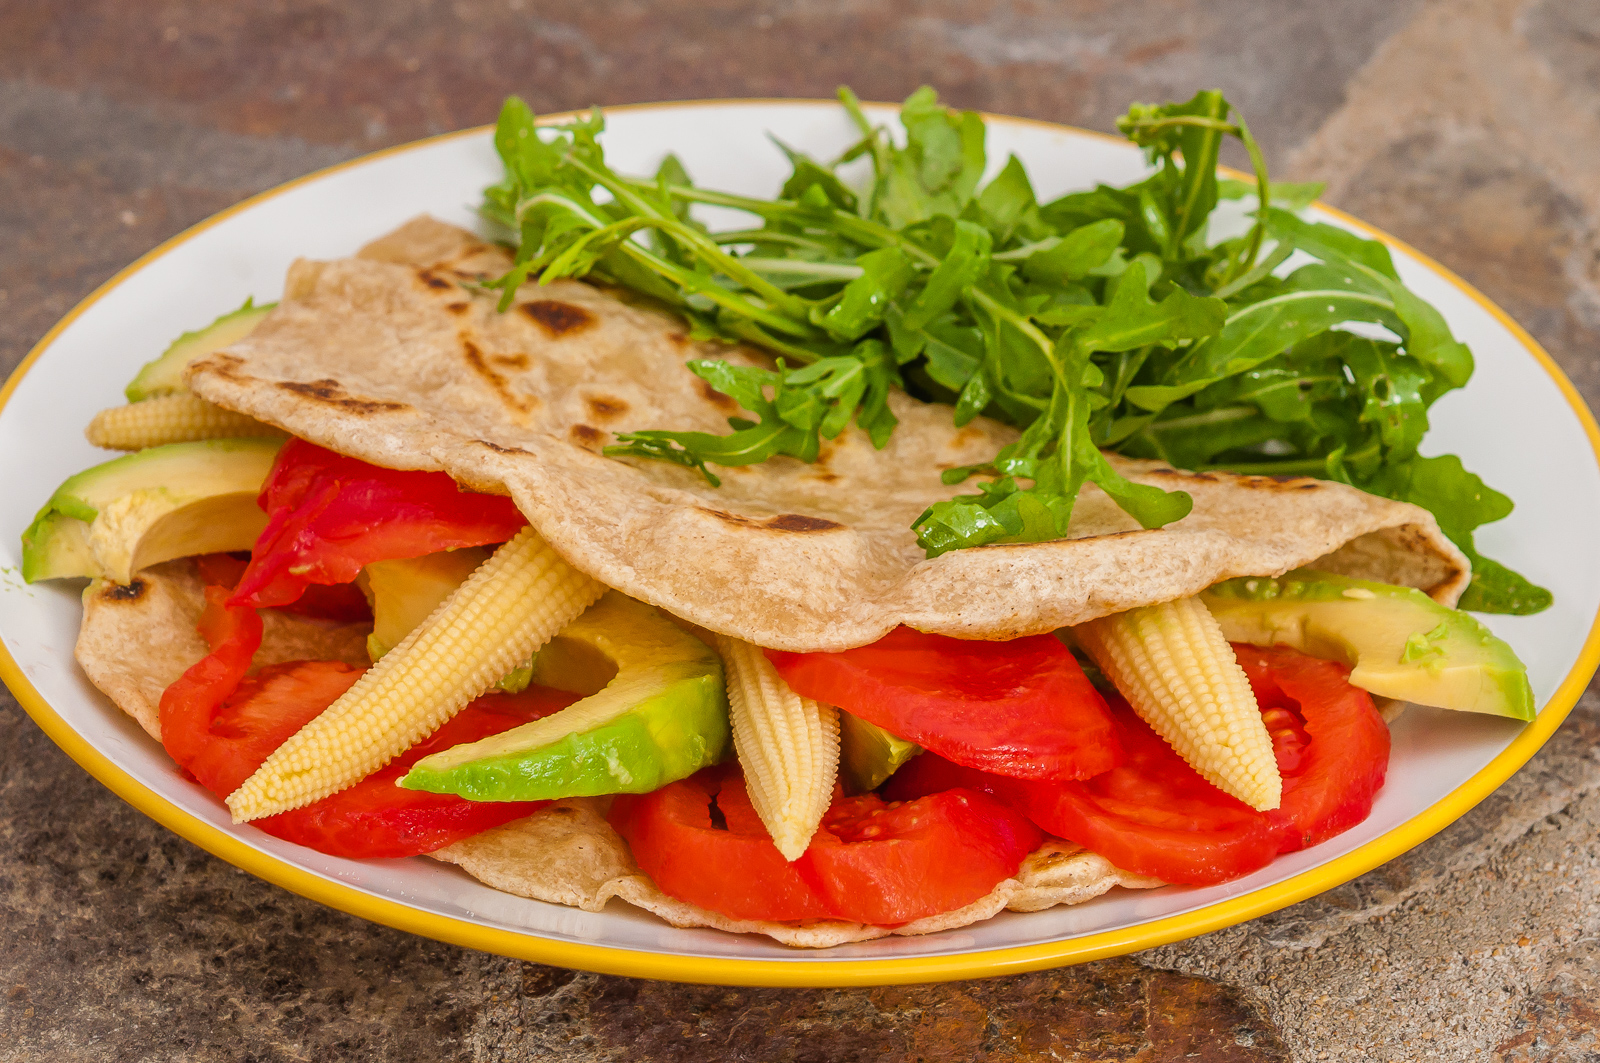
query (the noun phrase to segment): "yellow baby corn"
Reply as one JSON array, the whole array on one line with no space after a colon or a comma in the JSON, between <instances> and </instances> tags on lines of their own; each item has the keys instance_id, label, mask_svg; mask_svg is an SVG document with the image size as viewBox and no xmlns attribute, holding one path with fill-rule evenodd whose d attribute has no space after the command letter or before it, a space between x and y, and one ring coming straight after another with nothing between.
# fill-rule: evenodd
<instances>
[{"instance_id":1,"label":"yellow baby corn","mask_svg":"<svg viewBox=\"0 0 1600 1063\"><path fill-rule=\"evenodd\" d=\"M1279 807L1282 784L1271 742L1248 681L1214 617L1197 597L1129 610L1075 627L1072 633L1141 717L1207 780L1256 809L1269 810Z\"/></svg>"},{"instance_id":2,"label":"yellow baby corn","mask_svg":"<svg viewBox=\"0 0 1600 1063\"><path fill-rule=\"evenodd\" d=\"M600 597L606 587L568 565L529 527L501 547L419 626L359 679L342 697L278 748L226 801L237 823L307 805L354 784L436 730L473 699L481 695Z\"/></svg>"},{"instance_id":3,"label":"yellow baby corn","mask_svg":"<svg viewBox=\"0 0 1600 1063\"><path fill-rule=\"evenodd\" d=\"M790 861L798 859L805 851L832 799L839 756L838 709L798 696L786 684L758 646L718 634L715 642L724 662L733 739L752 804L780 852Z\"/></svg>"},{"instance_id":4,"label":"yellow baby corn","mask_svg":"<svg viewBox=\"0 0 1600 1063\"><path fill-rule=\"evenodd\" d=\"M136 450L167 444L221 438L265 437L282 434L279 430L247 416L219 407L185 391L103 410L94 417L84 433L93 446L119 450Z\"/></svg>"}]
</instances>

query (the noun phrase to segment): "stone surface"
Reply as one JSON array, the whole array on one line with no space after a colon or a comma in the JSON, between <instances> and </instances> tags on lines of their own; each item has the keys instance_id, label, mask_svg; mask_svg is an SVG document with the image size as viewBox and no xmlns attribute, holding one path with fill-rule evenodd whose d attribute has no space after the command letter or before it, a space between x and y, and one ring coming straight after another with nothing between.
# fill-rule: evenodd
<instances>
[{"instance_id":1,"label":"stone surface","mask_svg":"<svg viewBox=\"0 0 1600 1063\"><path fill-rule=\"evenodd\" d=\"M202 3L197 0L0 0L0 371L8 371L59 316L119 268L176 231L257 190L365 150L491 119L503 94L517 91L541 110L680 97L825 95L847 80L866 98L894 99L927 80L956 104L1106 128L1126 103L1220 85L1243 107L1283 176L1328 181L1328 198L1436 256L1514 313L1551 351L1594 405L1600 394L1600 14L1574 0L1298 0L992 2L580 3L567 0ZM578 974L455 949L370 925L261 883L156 827L83 774L4 698L0 731L0 1061L396 1059L526 1060L1412 1060L1595 1061L1600 1055L1600 694L1593 689L1551 743L1516 777L1439 837L1349 885L1249 924L1132 957L1014 978L939 986L843 991L715 990Z\"/></svg>"}]
</instances>

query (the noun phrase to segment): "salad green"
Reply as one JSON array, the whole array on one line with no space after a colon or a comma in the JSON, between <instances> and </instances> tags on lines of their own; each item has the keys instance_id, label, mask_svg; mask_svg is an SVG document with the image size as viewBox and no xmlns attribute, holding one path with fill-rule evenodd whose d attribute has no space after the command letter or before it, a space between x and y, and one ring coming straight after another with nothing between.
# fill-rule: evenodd
<instances>
[{"instance_id":1,"label":"salad green","mask_svg":"<svg viewBox=\"0 0 1600 1063\"><path fill-rule=\"evenodd\" d=\"M1180 468L1333 479L1429 509L1474 565L1462 608L1523 614L1547 608L1551 594L1474 550L1474 529L1509 514L1512 503L1451 457L1418 454L1432 402L1469 380L1474 361L1436 309L1402 285L1385 245L1297 214L1321 191L1316 185L1273 186L1250 130L1218 91L1202 91L1184 104L1134 105L1117 125L1149 154L1151 175L1125 188L1102 186L1042 203L1014 155L987 184L984 120L974 112L949 110L925 87L902 104L903 143L872 124L848 88L839 93L862 136L837 159L820 163L783 146L794 170L772 201L698 188L672 155L651 179L617 175L604 161L601 113L541 129L521 99L507 99L494 138L507 175L486 191L482 212L508 229L517 265L497 282L506 300L528 278L593 277L658 300L689 320L694 338L756 344L777 356L773 370L695 359L688 368L750 412L724 435L663 429L623 434L606 453L678 462L719 483L709 466L754 464L780 454L810 461L853 420L881 448L895 428L890 389L951 405L958 426L982 414L1017 425L1023 434L985 464L944 473L948 485L977 477L978 490L932 506L913 525L928 555L991 542L1044 541L1064 536L1081 486L1094 482L1144 527L1160 527L1189 513L1190 497L1125 480L1101 452L1162 459ZM1259 203L1244 234L1213 240L1210 222L1220 200L1250 196ZM690 213L696 203L736 208L755 219L748 229L712 232ZM1218 179L1218 152L1230 137L1246 148L1255 182ZM852 187L839 169L859 159L871 170L864 187Z\"/></svg>"}]
</instances>

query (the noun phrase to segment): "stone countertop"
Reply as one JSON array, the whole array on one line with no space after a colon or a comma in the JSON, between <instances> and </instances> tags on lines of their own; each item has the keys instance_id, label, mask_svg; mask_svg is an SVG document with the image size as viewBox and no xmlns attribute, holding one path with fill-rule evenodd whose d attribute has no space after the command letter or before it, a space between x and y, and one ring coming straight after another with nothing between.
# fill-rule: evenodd
<instances>
[{"instance_id":1,"label":"stone countertop","mask_svg":"<svg viewBox=\"0 0 1600 1063\"><path fill-rule=\"evenodd\" d=\"M1177 98L1218 85L1245 111L1281 178L1326 180L1328 200L1429 252L1511 312L1549 349L1593 406L1600 396L1600 5L1562 0L1176 0L866 3L826 0L617 3L529 0L202 3L197 0L0 0L0 372L9 372L48 327L105 278L164 238L255 191L381 146L491 120L504 94L517 91L540 111L658 99L827 95L847 81L865 98L897 99L928 81L953 104L1107 129L1129 100ZM1600 1057L1600 694L1593 686L1560 732L1512 781L1432 842L1339 889L1250 924L1121 959L1013 978L935 986L844 991L725 990L577 974L445 946L362 922L255 880L150 823L71 764L5 696L0 718L0 1060L615 1060L1594 1060Z\"/></svg>"}]
</instances>

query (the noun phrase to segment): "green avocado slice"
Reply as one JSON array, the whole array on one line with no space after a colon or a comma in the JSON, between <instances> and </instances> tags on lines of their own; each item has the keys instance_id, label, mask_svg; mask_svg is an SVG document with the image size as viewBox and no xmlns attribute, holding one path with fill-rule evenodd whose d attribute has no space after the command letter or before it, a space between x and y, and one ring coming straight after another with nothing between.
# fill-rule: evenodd
<instances>
[{"instance_id":1,"label":"green avocado slice","mask_svg":"<svg viewBox=\"0 0 1600 1063\"><path fill-rule=\"evenodd\" d=\"M1340 660L1351 667L1350 683L1377 695L1427 705L1531 721L1536 711L1525 668L1512 649L1469 614L1437 604L1420 590L1357 579L1301 568L1277 578L1245 577L1218 583L1201 594L1229 640L1263 646L1283 644L1318 657Z\"/></svg>"},{"instance_id":2,"label":"green avocado slice","mask_svg":"<svg viewBox=\"0 0 1600 1063\"><path fill-rule=\"evenodd\" d=\"M711 648L647 605L613 591L559 633L552 646L564 641L598 652L616 665L615 675L602 688L558 713L474 743L454 747L420 760L400 782L400 786L483 801L525 801L652 791L722 760L730 744L730 728L721 660ZM535 656L534 678L543 678L540 660L550 648ZM567 649L567 658L582 658L583 651Z\"/></svg>"},{"instance_id":3,"label":"green avocado slice","mask_svg":"<svg viewBox=\"0 0 1600 1063\"><path fill-rule=\"evenodd\" d=\"M908 761L922 751L922 747L895 735L874 724L841 710L839 714L840 728L840 750L839 773L847 794L856 795L875 790Z\"/></svg>"},{"instance_id":4,"label":"green avocado slice","mask_svg":"<svg viewBox=\"0 0 1600 1063\"><path fill-rule=\"evenodd\" d=\"M105 462L66 479L23 534L22 574L27 582L57 578L106 576L125 584L142 568L182 556L251 549L267 521L255 498L284 441L281 437L265 439L217 439L152 447Z\"/></svg>"},{"instance_id":5,"label":"green avocado slice","mask_svg":"<svg viewBox=\"0 0 1600 1063\"><path fill-rule=\"evenodd\" d=\"M254 305L253 299L248 299L241 307L221 316L205 327L184 333L169 346L163 354L145 365L124 390L129 403L185 391L182 376L184 370L191 361L227 347L248 335L277 304Z\"/></svg>"}]
</instances>

